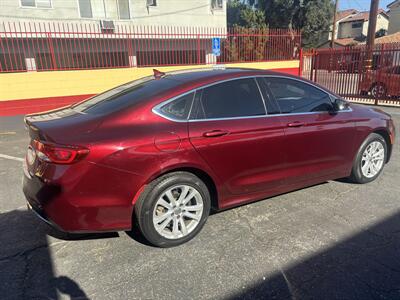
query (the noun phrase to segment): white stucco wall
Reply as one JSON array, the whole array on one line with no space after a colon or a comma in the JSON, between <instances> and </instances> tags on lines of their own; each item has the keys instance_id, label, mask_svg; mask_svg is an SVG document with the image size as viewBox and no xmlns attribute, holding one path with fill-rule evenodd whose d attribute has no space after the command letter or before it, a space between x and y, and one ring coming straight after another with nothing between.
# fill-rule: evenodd
<instances>
[{"instance_id":1,"label":"white stucco wall","mask_svg":"<svg viewBox=\"0 0 400 300\"><path fill-rule=\"evenodd\" d=\"M104 2L106 7L107 13L104 12L104 7L103 0L91 0L92 6L93 18L87 19L80 18L78 0L52 0L52 8L29 8L20 6L20 0L0 0L0 21L26 21L30 22L37 21L57 21L64 20L69 22L90 23L94 23L98 24L98 20L111 19L117 24L148 25L179 26L197 26L226 28L226 1L223 1L223 9L214 11L211 7L211 0L157 0L157 6L146 7L146 0L129 0L130 12L131 20L117 20L118 14L117 15L116 1L109 1Z\"/></svg>"},{"instance_id":2,"label":"white stucco wall","mask_svg":"<svg viewBox=\"0 0 400 300\"><path fill-rule=\"evenodd\" d=\"M388 34L392 34L400 31L400 1L396 2L398 3L393 4L390 8L389 14L390 18L389 21Z\"/></svg>"}]
</instances>

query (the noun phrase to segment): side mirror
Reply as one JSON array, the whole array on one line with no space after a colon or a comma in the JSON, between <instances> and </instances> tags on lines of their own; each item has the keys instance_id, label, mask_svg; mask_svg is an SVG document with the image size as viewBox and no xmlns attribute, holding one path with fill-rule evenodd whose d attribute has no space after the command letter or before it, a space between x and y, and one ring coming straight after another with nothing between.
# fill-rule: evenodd
<instances>
[{"instance_id":1,"label":"side mirror","mask_svg":"<svg viewBox=\"0 0 400 300\"><path fill-rule=\"evenodd\" d=\"M338 98L334 100L333 104L333 108L335 112L346 110L349 108L349 103L342 99Z\"/></svg>"}]
</instances>

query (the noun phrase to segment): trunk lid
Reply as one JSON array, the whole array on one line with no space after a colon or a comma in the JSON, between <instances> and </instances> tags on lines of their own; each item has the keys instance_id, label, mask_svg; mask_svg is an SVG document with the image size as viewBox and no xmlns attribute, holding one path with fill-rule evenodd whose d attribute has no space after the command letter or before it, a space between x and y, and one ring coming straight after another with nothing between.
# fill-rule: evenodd
<instances>
[{"instance_id":1,"label":"trunk lid","mask_svg":"<svg viewBox=\"0 0 400 300\"><path fill-rule=\"evenodd\" d=\"M33 139L58 143L67 143L73 141L77 141L97 128L101 122L100 116L96 115L92 115L75 111L71 106L59 109L36 114L27 115L24 120L30 136Z\"/></svg>"}]
</instances>

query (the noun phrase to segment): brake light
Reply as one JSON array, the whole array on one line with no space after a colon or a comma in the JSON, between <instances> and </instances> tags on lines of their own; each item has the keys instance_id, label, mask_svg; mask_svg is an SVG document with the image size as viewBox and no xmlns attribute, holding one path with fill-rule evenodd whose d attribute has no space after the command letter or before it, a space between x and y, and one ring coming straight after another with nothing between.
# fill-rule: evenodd
<instances>
[{"instance_id":1,"label":"brake light","mask_svg":"<svg viewBox=\"0 0 400 300\"><path fill-rule=\"evenodd\" d=\"M44 161L59 164L70 164L76 162L81 159L89 153L89 149L81 147L73 146L64 146L53 144L48 143L44 143L34 140L33 143L33 147L35 151L38 158Z\"/></svg>"}]
</instances>

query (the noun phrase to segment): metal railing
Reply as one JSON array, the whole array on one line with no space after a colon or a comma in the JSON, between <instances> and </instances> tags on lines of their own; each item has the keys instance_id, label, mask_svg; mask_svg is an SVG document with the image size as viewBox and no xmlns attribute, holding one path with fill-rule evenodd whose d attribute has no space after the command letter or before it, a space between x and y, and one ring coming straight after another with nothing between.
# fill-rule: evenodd
<instances>
[{"instance_id":1,"label":"metal railing","mask_svg":"<svg viewBox=\"0 0 400 300\"><path fill-rule=\"evenodd\" d=\"M111 29L101 29L99 24L47 22L38 23L9 22L0 24L0 72L46 71L134 67L209 64L264 61L298 59L301 41L300 32L281 29L273 29L259 30L231 28L182 27L118 25ZM212 38L220 38L220 56L213 55Z\"/></svg>"}]
</instances>

